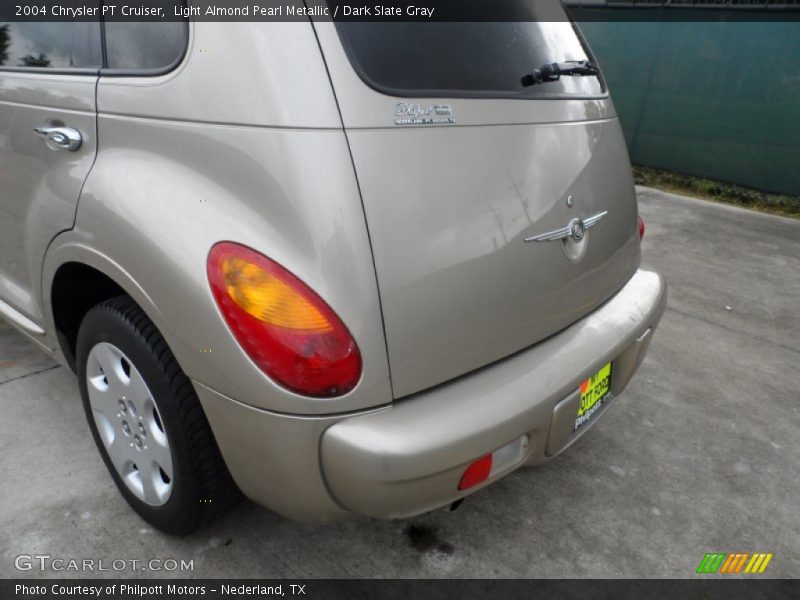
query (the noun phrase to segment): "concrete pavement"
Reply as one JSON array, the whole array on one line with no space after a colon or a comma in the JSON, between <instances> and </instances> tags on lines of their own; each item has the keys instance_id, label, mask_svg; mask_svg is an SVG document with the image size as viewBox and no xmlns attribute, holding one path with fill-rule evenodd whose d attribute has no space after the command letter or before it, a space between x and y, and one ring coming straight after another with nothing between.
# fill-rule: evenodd
<instances>
[{"instance_id":1,"label":"concrete pavement","mask_svg":"<svg viewBox=\"0 0 800 600\"><path fill-rule=\"evenodd\" d=\"M180 575L206 577L691 577L706 551L774 552L767 574L773 577L800 577L800 476L800 222L640 188L640 209L647 222L642 262L665 273L670 286L669 306L641 370L605 419L564 454L545 466L518 471L469 499L455 513L441 511L406 521L385 522L363 519L326 526L295 524L246 502L213 527L185 539L168 538L148 528L125 504L107 473L89 435L73 375L47 359L3 324L0 330L0 577L43 576L38 570L18 572L13 564L19 554L46 554L61 558L193 560L193 570ZM115 573L47 573L43 575L153 577L171 573L126 570Z\"/></svg>"}]
</instances>

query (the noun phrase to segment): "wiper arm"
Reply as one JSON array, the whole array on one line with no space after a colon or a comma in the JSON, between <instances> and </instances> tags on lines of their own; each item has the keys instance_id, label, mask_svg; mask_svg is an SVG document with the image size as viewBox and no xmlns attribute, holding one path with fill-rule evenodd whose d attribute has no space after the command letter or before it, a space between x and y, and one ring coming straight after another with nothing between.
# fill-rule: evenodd
<instances>
[{"instance_id":1,"label":"wiper arm","mask_svg":"<svg viewBox=\"0 0 800 600\"><path fill-rule=\"evenodd\" d=\"M600 71L597 65L587 60L580 61L568 61L557 63L546 64L539 68L524 76L521 81L523 87L529 87L538 84L549 82L558 81L561 76L594 76L599 75Z\"/></svg>"}]
</instances>

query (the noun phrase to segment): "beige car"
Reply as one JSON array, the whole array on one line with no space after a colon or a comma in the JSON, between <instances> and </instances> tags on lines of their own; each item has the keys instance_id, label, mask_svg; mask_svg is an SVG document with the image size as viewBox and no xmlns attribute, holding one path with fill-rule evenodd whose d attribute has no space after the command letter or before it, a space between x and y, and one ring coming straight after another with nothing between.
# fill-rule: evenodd
<instances>
[{"instance_id":1,"label":"beige car","mask_svg":"<svg viewBox=\"0 0 800 600\"><path fill-rule=\"evenodd\" d=\"M165 532L185 534L222 513L239 492L282 515L300 520L329 521L356 515L397 519L452 505L518 468L554 457L586 432L621 393L640 363L667 302L662 276L639 268L641 223L625 144L609 93L578 30L565 20L521 23L335 23L316 20L276 23L8 23L0 27L0 314L31 340L76 372L88 424L115 484L139 516Z\"/></svg>"}]
</instances>

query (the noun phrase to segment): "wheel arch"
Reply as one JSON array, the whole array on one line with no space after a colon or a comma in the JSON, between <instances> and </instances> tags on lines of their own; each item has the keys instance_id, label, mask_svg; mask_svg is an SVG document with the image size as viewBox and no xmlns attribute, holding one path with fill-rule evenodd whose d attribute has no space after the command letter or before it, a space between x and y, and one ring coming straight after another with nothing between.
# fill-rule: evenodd
<instances>
[{"instance_id":1,"label":"wheel arch","mask_svg":"<svg viewBox=\"0 0 800 600\"><path fill-rule=\"evenodd\" d=\"M56 358L75 372L75 348L79 328L83 318L90 309L103 301L122 295L129 296L157 326L161 316L152 299L127 271L114 260L80 241L56 238L45 259L43 271L43 303L46 325L46 333L48 344L55 349ZM69 232L60 237L70 238Z\"/></svg>"}]
</instances>

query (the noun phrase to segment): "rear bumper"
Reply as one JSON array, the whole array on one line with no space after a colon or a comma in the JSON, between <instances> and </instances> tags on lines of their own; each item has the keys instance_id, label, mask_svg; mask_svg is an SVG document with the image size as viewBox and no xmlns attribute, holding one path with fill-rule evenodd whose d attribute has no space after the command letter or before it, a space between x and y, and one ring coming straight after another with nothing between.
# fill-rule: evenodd
<instances>
[{"instance_id":1,"label":"rear bumper","mask_svg":"<svg viewBox=\"0 0 800 600\"><path fill-rule=\"evenodd\" d=\"M665 309L667 285L659 274L640 270L611 300L585 318L555 336L511 358L433 390L396 403L390 410L344 420L327 429L322 438L321 451L322 470L332 494L346 509L374 517L405 517L441 507L481 488L525 463L541 462L563 450L595 423L599 414L573 434L579 399L578 384L608 362L613 360L611 394L615 397L623 390L643 358L654 329ZM522 451L481 486L459 493L457 486L466 467L474 460L526 436ZM612 402L603 403L604 412Z\"/></svg>"},{"instance_id":2,"label":"rear bumper","mask_svg":"<svg viewBox=\"0 0 800 600\"><path fill-rule=\"evenodd\" d=\"M486 486L524 464L542 462L564 450L593 425L625 387L642 360L666 305L666 285L661 275L640 269L614 297L588 316L558 334L514 356L436 388L370 412L317 418L275 414L240 404L196 383L199 395L230 471L248 497L282 514L300 520L334 520L355 513L381 518L407 517L447 505ZM578 383L612 361L611 397L584 427L572 432L579 400ZM457 489L462 473L472 460L516 442L505 463L485 482L464 492Z\"/></svg>"}]
</instances>

